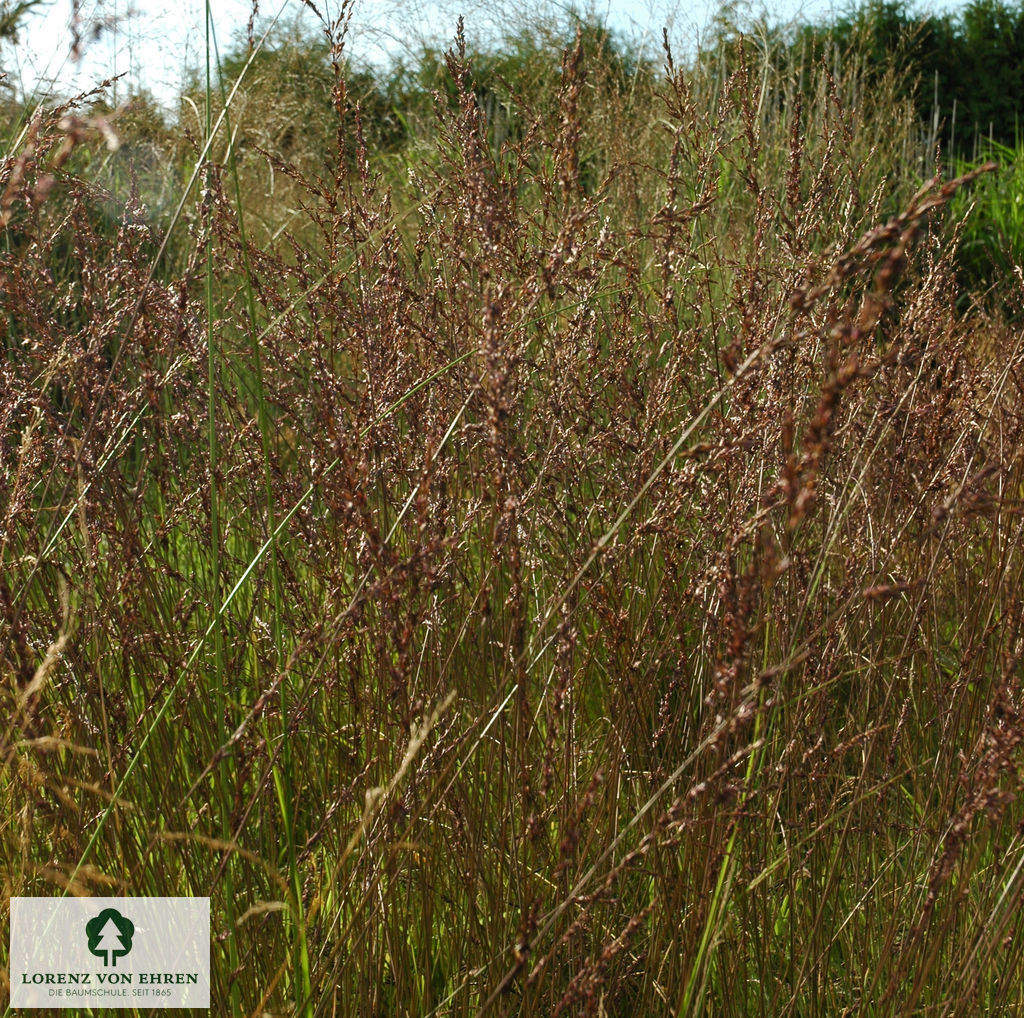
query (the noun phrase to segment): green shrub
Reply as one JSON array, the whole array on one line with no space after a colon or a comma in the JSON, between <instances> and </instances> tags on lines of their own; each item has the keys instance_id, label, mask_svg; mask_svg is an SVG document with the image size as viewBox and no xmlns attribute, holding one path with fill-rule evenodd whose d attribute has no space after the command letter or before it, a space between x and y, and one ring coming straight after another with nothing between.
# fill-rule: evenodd
<instances>
[{"instance_id":1,"label":"green shrub","mask_svg":"<svg viewBox=\"0 0 1024 1018\"><path fill-rule=\"evenodd\" d=\"M970 290L997 291L1002 294L1013 287L1012 281L1019 266L1024 266L1024 148L1013 148L994 142L988 146L987 161L994 165L993 171L982 176L970 191L959 196L954 207L958 217L966 216L960 235L959 261L962 269L964 285Z\"/></svg>"}]
</instances>

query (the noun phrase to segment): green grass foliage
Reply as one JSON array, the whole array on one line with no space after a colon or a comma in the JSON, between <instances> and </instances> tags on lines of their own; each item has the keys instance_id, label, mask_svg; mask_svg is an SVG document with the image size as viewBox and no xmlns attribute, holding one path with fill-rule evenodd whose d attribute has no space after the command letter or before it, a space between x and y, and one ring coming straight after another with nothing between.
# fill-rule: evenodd
<instances>
[{"instance_id":1,"label":"green grass foliage","mask_svg":"<svg viewBox=\"0 0 1024 1018\"><path fill-rule=\"evenodd\" d=\"M170 128L140 114L138 141L118 112L76 103L9 120L0 167L0 719L0 874L10 895L210 895L213 915L213 1013L239 1015L781 1016L1017 1014L1024 1005L1022 753L1024 749L1024 347L1012 317L1020 288L995 265L1002 302L964 301L958 257L978 257L977 234L951 211L963 194L1017 236L1007 176L934 177L915 110L893 75L865 82L860 65L779 65L755 37L716 57L629 62L582 28L559 46L552 73L519 86L511 65L478 72L462 30L431 72L441 84L428 108L361 77L344 62L343 22L324 24L322 63L308 74L277 51L210 68ZM549 55L553 29L520 37ZM320 121L299 117L307 84ZM148 175L162 151L168 178Z\"/></svg>"}]
</instances>

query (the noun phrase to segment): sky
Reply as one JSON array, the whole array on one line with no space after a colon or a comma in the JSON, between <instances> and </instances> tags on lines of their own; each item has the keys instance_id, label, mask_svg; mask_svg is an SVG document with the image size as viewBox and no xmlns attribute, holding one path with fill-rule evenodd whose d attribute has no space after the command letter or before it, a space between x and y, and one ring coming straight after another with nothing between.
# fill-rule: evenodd
<instances>
[{"instance_id":1,"label":"sky","mask_svg":"<svg viewBox=\"0 0 1024 1018\"><path fill-rule=\"evenodd\" d=\"M124 96L144 86L162 102L170 103L187 68L205 59L205 0L77 0L47 0L40 12L29 16L16 46L6 46L0 53L0 66L19 90L29 91L46 82L56 82L56 90L65 94L89 90L105 78L123 72L127 77L115 87ZM467 38L485 39L492 32L512 29L533 11L540 9L564 17L568 4L554 0L354 0L346 51L353 59L379 62L404 52L414 52L421 41L447 42L452 38L457 16L465 14ZM575 6L592 11L628 38L660 47L662 26L668 26L674 45L681 51L705 33L716 5L712 0L584 0ZM244 30L253 9L253 0L211 0L214 29L222 54ZM259 0L256 36L275 18L286 23L297 18L313 32L319 24L303 0ZM765 0L765 5L777 19L824 16L832 9L831 0ZM76 60L71 56L71 17L77 5L83 54ZM342 0L311 0L325 17L336 17Z\"/></svg>"}]
</instances>

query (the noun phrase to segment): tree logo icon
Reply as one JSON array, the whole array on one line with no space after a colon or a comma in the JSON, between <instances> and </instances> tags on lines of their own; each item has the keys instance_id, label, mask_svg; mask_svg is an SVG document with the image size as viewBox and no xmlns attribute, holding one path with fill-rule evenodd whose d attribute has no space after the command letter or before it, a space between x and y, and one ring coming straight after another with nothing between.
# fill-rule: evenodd
<instances>
[{"instance_id":1,"label":"tree logo icon","mask_svg":"<svg viewBox=\"0 0 1024 1018\"><path fill-rule=\"evenodd\" d=\"M114 908L106 908L86 924L89 952L104 959L104 966L116 967L116 959L128 954L132 948L132 940L135 930L134 924Z\"/></svg>"}]
</instances>

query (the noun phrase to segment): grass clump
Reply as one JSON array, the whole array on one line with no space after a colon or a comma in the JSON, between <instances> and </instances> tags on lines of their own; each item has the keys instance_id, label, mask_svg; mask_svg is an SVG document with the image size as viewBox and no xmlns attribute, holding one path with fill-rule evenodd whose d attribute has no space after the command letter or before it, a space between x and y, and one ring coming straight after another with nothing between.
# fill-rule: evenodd
<instances>
[{"instance_id":1,"label":"grass clump","mask_svg":"<svg viewBox=\"0 0 1024 1018\"><path fill-rule=\"evenodd\" d=\"M244 161L214 136L217 109L195 123L194 187L168 223L181 255L161 262L164 240L133 196L106 237L86 211L89 186L67 171L68 124L45 116L10 144L0 178L6 353L1 370L0 652L4 676L1 866L9 894L211 894L214 906L214 1008L237 1013L745 1015L999 1013L1021 1007L1020 892L1021 601L1021 339L997 314L958 310L956 225L942 229L951 201L976 178L914 180L920 134L897 90L864 92L821 66L802 87L742 46L730 73L665 57L664 73L606 90L602 54L577 36L544 103L507 93L517 129L497 138L459 27L430 129L417 136L404 166L371 148L335 22L327 27L335 146L315 167L266 156L301 198L273 229L253 229ZM72 253L54 273L55 245Z\"/></svg>"}]
</instances>

